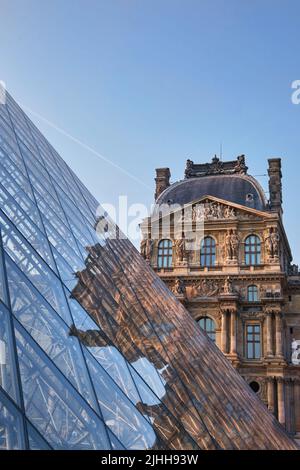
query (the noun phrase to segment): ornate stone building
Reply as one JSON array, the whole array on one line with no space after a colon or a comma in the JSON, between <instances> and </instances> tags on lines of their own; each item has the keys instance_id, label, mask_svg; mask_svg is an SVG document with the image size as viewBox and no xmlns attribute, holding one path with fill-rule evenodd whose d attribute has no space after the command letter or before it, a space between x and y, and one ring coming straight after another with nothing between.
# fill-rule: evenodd
<instances>
[{"instance_id":1,"label":"ornate stone building","mask_svg":"<svg viewBox=\"0 0 300 470\"><path fill-rule=\"evenodd\" d=\"M187 308L199 325L217 345L285 428L296 439L300 439L300 275L297 266L292 265L292 255L283 223L281 171L281 159L269 159L269 202L265 197L264 192L257 180L248 174L244 154L235 160L222 162L215 156L210 164L194 164L191 160L187 161L184 180L170 184L170 169L162 168L156 170L156 208L151 218L145 219L141 226L143 237L141 251L152 267Z\"/></svg>"}]
</instances>

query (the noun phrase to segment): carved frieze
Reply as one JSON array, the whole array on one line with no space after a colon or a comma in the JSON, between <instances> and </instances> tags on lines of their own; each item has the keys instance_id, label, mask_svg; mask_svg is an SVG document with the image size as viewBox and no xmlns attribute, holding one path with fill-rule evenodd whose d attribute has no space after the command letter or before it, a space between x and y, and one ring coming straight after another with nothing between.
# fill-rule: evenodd
<instances>
[{"instance_id":1,"label":"carved frieze","mask_svg":"<svg viewBox=\"0 0 300 470\"><path fill-rule=\"evenodd\" d=\"M221 289L220 282L216 280L208 279L203 279L201 280L193 283L190 289L190 297L213 297L218 295Z\"/></svg>"}]
</instances>

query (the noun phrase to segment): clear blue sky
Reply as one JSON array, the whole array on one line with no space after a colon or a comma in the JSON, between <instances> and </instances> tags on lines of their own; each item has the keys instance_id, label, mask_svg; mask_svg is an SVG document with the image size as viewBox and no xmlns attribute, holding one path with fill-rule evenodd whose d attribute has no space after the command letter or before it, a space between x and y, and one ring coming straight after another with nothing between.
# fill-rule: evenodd
<instances>
[{"instance_id":1,"label":"clear blue sky","mask_svg":"<svg viewBox=\"0 0 300 470\"><path fill-rule=\"evenodd\" d=\"M29 115L100 202L115 202L119 194L128 194L130 202L152 203L154 188L154 168L161 166L170 166L173 180L182 178L187 156L198 162L210 160L223 142L223 159L231 159L242 153L246 154L250 173L257 175L266 174L268 157L279 156L283 158L285 224L296 262L300 262L299 178L300 168L300 107L291 103L291 82L300 78L300 25L300 0L47 0L0 0L0 80L4 80L16 100L44 117L137 177L145 186L128 177L61 134L35 116ZM267 191L267 177L260 177L260 181Z\"/></svg>"}]
</instances>

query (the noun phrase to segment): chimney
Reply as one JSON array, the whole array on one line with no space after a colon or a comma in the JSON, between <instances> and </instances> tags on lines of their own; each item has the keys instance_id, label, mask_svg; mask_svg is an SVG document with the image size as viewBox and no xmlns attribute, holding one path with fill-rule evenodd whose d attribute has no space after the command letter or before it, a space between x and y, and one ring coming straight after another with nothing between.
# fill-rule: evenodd
<instances>
[{"instance_id":1,"label":"chimney","mask_svg":"<svg viewBox=\"0 0 300 470\"><path fill-rule=\"evenodd\" d=\"M281 178L282 180L281 163L281 158L273 158L268 160L269 166L268 170L269 180L270 207L271 211L276 211L282 215L282 185Z\"/></svg>"},{"instance_id":2,"label":"chimney","mask_svg":"<svg viewBox=\"0 0 300 470\"><path fill-rule=\"evenodd\" d=\"M156 182L155 201L161 193L168 187L170 186L170 178L171 174L169 168L158 168L156 169L156 173L155 184Z\"/></svg>"}]
</instances>

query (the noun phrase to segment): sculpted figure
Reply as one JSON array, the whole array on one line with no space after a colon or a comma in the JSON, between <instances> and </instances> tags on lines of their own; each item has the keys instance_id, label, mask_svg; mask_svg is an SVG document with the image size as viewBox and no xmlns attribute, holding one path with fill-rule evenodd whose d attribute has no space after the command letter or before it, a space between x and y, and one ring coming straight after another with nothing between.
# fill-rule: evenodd
<instances>
[{"instance_id":1,"label":"sculpted figure","mask_svg":"<svg viewBox=\"0 0 300 470\"><path fill-rule=\"evenodd\" d=\"M278 232L276 228L271 228L268 235L265 239L265 247L266 251L269 256L269 257L274 258L279 257L280 238Z\"/></svg>"},{"instance_id":2,"label":"sculpted figure","mask_svg":"<svg viewBox=\"0 0 300 470\"><path fill-rule=\"evenodd\" d=\"M224 247L225 255L226 259L230 260L234 258L238 258L239 245L240 241L237 232L234 230L228 230L225 237Z\"/></svg>"},{"instance_id":3,"label":"sculpted figure","mask_svg":"<svg viewBox=\"0 0 300 470\"><path fill-rule=\"evenodd\" d=\"M225 237L225 255L226 259L232 259L232 255L231 240L231 234L229 230L228 230Z\"/></svg>"},{"instance_id":4,"label":"sculpted figure","mask_svg":"<svg viewBox=\"0 0 300 470\"><path fill-rule=\"evenodd\" d=\"M140 247L140 251L143 258L146 259L146 239L142 239L141 242Z\"/></svg>"},{"instance_id":5,"label":"sculpted figure","mask_svg":"<svg viewBox=\"0 0 300 470\"><path fill-rule=\"evenodd\" d=\"M240 241L238 235L236 231L233 231L231 235L231 245L232 255L234 258L238 258L239 245Z\"/></svg>"},{"instance_id":6,"label":"sculpted figure","mask_svg":"<svg viewBox=\"0 0 300 470\"><path fill-rule=\"evenodd\" d=\"M224 284L224 292L225 294L229 294L233 293L232 282L230 278L231 277L227 277Z\"/></svg>"},{"instance_id":7,"label":"sculpted figure","mask_svg":"<svg viewBox=\"0 0 300 470\"><path fill-rule=\"evenodd\" d=\"M237 157L237 164L235 166L234 170L236 173L240 173L242 174L247 172L247 168L245 162L245 155L243 154Z\"/></svg>"},{"instance_id":8,"label":"sculpted figure","mask_svg":"<svg viewBox=\"0 0 300 470\"><path fill-rule=\"evenodd\" d=\"M175 281L175 284L173 290L174 294L185 295L186 291L184 283L181 279L177 278Z\"/></svg>"},{"instance_id":9,"label":"sculpted figure","mask_svg":"<svg viewBox=\"0 0 300 470\"><path fill-rule=\"evenodd\" d=\"M296 340L294 337L293 340L291 344L292 351L291 360L292 364L297 365L299 365L300 363L300 340Z\"/></svg>"},{"instance_id":10,"label":"sculpted figure","mask_svg":"<svg viewBox=\"0 0 300 470\"><path fill-rule=\"evenodd\" d=\"M212 204L211 209L211 214L213 218L217 218L218 217L217 206L216 204Z\"/></svg>"},{"instance_id":11,"label":"sculpted figure","mask_svg":"<svg viewBox=\"0 0 300 470\"><path fill-rule=\"evenodd\" d=\"M193 165L194 164L192 160L188 159L187 159L186 163L185 176L187 179L190 176L192 171Z\"/></svg>"},{"instance_id":12,"label":"sculpted figure","mask_svg":"<svg viewBox=\"0 0 300 470\"><path fill-rule=\"evenodd\" d=\"M273 230L270 236L272 244L273 256L274 257L278 257L279 255L279 242L280 238L278 233L276 229L273 229Z\"/></svg>"},{"instance_id":13,"label":"sculpted figure","mask_svg":"<svg viewBox=\"0 0 300 470\"><path fill-rule=\"evenodd\" d=\"M266 252L268 255L268 256L272 257L272 241L270 236L270 232L267 237L265 239L265 248Z\"/></svg>"},{"instance_id":14,"label":"sculpted figure","mask_svg":"<svg viewBox=\"0 0 300 470\"><path fill-rule=\"evenodd\" d=\"M223 210L223 206L219 203L218 202L217 211L217 216L220 220L221 219L224 217Z\"/></svg>"},{"instance_id":15,"label":"sculpted figure","mask_svg":"<svg viewBox=\"0 0 300 470\"><path fill-rule=\"evenodd\" d=\"M146 260L150 260L152 254L153 246L153 240L152 240L148 238L146 241Z\"/></svg>"},{"instance_id":16,"label":"sculpted figure","mask_svg":"<svg viewBox=\"0 0 300 470\"><path fill-rule=\"evenodd\" d=\"M186 252L185 249L185 241L182 237L182 239L179 239L175 240L175 250L177 261L183 261Z\"/></svg>"}]
</instances>

